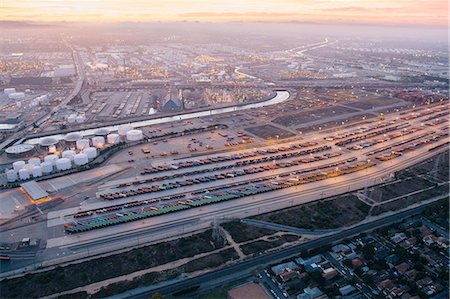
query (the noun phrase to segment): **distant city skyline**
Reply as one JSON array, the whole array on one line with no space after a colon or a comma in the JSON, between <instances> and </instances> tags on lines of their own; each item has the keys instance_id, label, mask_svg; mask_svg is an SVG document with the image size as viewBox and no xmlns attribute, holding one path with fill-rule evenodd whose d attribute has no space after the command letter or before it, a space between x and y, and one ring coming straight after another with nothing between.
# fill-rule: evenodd
<instances>
[{"instance_id":1,"label":"distant city skyline","mask_svg":"<svg viewBox=\"0 0 450 299\"><path fill-rule=\"evenodd\" d=\"M206 21L225 22L229 21L268 22L288 22L292 21L307 22L319 22L358 23L400 25L429 25L448 26L448 3L444 0L399 0L395 1L383 0L376 1L366 0L232 0L225 1L211 0L176 0L154 1L137 0L132 2L124 0L3 0L0 9L1 20L46 21L87 21L104 22L127 21Z\"/></svg>"}]
</instances>

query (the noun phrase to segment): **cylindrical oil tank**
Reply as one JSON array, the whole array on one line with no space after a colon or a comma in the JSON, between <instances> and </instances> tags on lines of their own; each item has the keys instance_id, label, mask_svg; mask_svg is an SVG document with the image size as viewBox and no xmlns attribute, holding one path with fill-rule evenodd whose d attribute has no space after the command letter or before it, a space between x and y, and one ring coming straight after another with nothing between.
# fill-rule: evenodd
<instances>
[{"instance_id":1,"label":"cylindrical oil tank","mask_svg":"<svg viewBox=\"0 0 450 299\"><path fill-rule=\"evenodd\" d=\"M71 132L73 133L68 133L65 137L66 144L68 144L70 146L75 146L77 141L83 138L81 134L76 132Z\"/></svg>"},{"instance_id":2,"label":"cylindrical oil tank","mask_svg":"<svg viewBox=\"0 0 450 299\"><path fill-rule=\"evenodd\" d=\"M103 148L105 144L105 138L102 136L97 136L92 138L92 145L97 148Z\"/></svg>"},{"instance_id":3,"label":"cylindrical oil tank","mask_svg":"<svg viewBox=\"0 0 450 299\"><path fill-rule=\"evenodd\" d=\"M56 165L56 161L59 159L58 155L54 154L50 154L44 157L44 162L51 162L53 166Z\"/></svg>"},{"instance_id":4,"label":"cylindrical oil tank","mask_svg":"<svg viewBox=\"0 0 450 299\"><path fill-rule=\"evenodd\" d=\"M85 149L84 148L83 153L90 159L92 159L96 157L97 155L97 149L93 147L89 147Z\"/></svg>"},{"instance_id":5,"label":"cylindrical oil tank","mask_svg":"<svg viewBox=\"0 0 450 299\"><path fill-rule=\"evenodd\" d=\"M76 121L76 115L74 114L72 114L67 117L67 122L72 124L73 123L77 122Z\"/></svg>"},{"instance_id":6,"label":"cylindrical oil tank","mask_svg":"<svg viewBox=\"0 0 450 299\"><path fill-rule=\"evenodd\" d=\"M67 170L71 168L72 167L71 160L67 158L61 158L56 161L56 166L58 170Z\"/></svg>"},{"instance_id":7,"label":"cylindrical oil tank","mask_svg":"<svg viewBox=\"0 0 450 299\"><path fill-rule=\"evenodd\" d=\"M89 147L90 141L89 143L89 139L81 139L76 141L76 147L78 150L82 150L88 147Z\"/></svg>"},{"instance_id":8,"label":"cylindrical oil tank","mask_svg":"<svg viewBox=\"0 0 450 299\"><path fill-rule=\"evenodd\" d=\"M17 161L13 163L13 169L17 172L19 172L20 169L24 168L26 163L24 162L26 161L19 160L21 161Z\"/></svg>"},{"instance_id":9,"label":"cylindrical oil tank","mask_svg":"<svg viewBox=\"0 0 450 299\"><path fill-rule=\"evenodd\" d=\"M86 117L82 115L78 115L77 117L76 115L76 121L77 123L81 123L85 122L86 118Z\"/></svg>"},{"instance_id":10,"label":"cylindrical oil tank","mask_svg":"<svg viewBox=\"0 0 450 299\"><path fill-rule=\"evenodd\" d=\"M134 128L129 124L123 124L118 127L118 134L121 136L126 136L126 133Z\"/></svg>"},{"instance_id":11,"label":"cylindrical oil tank","mask_svg":"<svg viewBox=\"0 0 450 299\"><path fill-rule=\"evenodd\" d=\"M143 132L140 130L133 130L135 129L131 130L126 133L126 137L128 141L137 141L143 139Z\"/></svg>"},{"instance_id":12,"label":"cylindrical oil tank","mask_svg":"<svg viewBox=\"0 0 450 299\"><path fill-rule=\"evenodd\" d=\"M43 172L42 171L42 167L38 165L34 166L32 169L32 173L33 177L38 177L42 176Z\"/></svg>"},{"instance_id":13,"label":"cylindrical oil tank","mask_svg":"<svg viewBox=\"0 0 450 299\"><path fill-rule=\"evenodd\" d=\"M115 144L119 142L120 138L121 137L117 134L113 133L107 135L107 143L111 144Z\"/></svg>"},{"instance_id":14,"label":"cylindrical oil tank","mask_svg":"<svg viewBox=\"0 0 450 299\"><path fill-rule=\"evenodd\" d=\"M14 182L18 180L18 175L16 171L12 169L6 172L7 181L10 182Z\"/></svg>"},{"instance_id":15,"label":"cylindrical oil tank","mask_svg":"<svg viewBox=\"0 0 450 299\"><path fill-rule=\"evenodd\" d=\"M88 163L88 158L86 154L82 153L75 155L74 160L75 165L79 165L78 166L84 165Z\"/></svg>"},{"instance_id":16,"label":"cylindrical oil tank","mask_svg":"<svg viewBox=\"0 0 450 299\"><path fill-rule=\"evenodd\" d=\"M26 180L30 178L30 172L26 169L23 168L19 170L19 176L20 180Z\"/></svg>"},{"instance_id":17,"label":"cylindrical oil tank","mask_svg":"<svg viewBox=\"0 0 450 299\"><path fill-rule=\"evenodd\" d=\"M65 150L67 151L63 151L62 154L62 158L67 158L71 160L73 160L75 155L76 155L76 152L72 150Z\"/></svg>"},{"instance_id":18,"label":"cylindrical oil tank","mask_svg":"<svg viewBox=\"0 0 450 299\"><path fill-rule=\"evenodd\" d=\"M29 164L37 166L41 164L41 160L39 158L35 157L28 160L28 162Z\"/></svg>"},{"instance_id":19,"label":"cylindrical oil tank","mask_svg":"<svg viewBox=\"0 0 450 299\"><path fill-rule=\"evenodd\" d=\"M45 161L41 163L42 171L44 174L48 174L52 172L53 170L53 163L50 161Z\"/></svg>"},{"instance_id":20,"label":"cylindrical oil tank","mask_svg":"<svg viewBox=\"0 0 450 299\"><path fill-rule=\"evenodd\" d=\"M101 136L106 137L110 132L110 130L106 128L101 128L95 131L95 133L96 136Z\"/></svg>"}]
</instances>

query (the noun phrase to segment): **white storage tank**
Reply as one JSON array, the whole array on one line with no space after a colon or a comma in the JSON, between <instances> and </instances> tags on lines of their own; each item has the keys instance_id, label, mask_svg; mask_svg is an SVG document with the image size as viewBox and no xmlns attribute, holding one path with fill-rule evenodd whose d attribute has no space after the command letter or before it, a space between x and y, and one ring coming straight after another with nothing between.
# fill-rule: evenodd
<instances>
[{"instance_id":1,"label":"white storage tank","mask_svg":"<svg viewBox=\"0 0 450 299\"><path fill-rule=\"evenodd\" d=\"M95 131L95 135L98 136L106 137L110 132L110 130L106 128L101 128Z\"/></svg>"},{"instance_id":2,"label":"white storage tank","mask_svg":"<svg viewBox=\"0 0 450 299\"><path fill-rule=\"evenodd\" d=\"M65 150L67 151L63 151L62 154L62 158L67 158L71 160L73 160L75 155L76 155L76 152L72 150Z\"/></svg>"},{"instance_id":3,"label":"white storage tank","mask_svg":"<svg viewBox=\"0 0 450 299\"><path fill-rule=\"evenodd\" d=\"M137 130L133 129L134 130L131 130L126 133L126 137L128 141L137 141L143 139L143 132L141 130Z\"/></svg>"},{"instance_id":4,"label":"white storage tank","mask_svg":"<svg viewBox=\"0 0 450 299\"><path fill-rule=\"evenodd\" d=\"M78 115L77 117L76 115L76 121L77 123L81 123L85 122L86 118L86 117L82 115Z\"/></svg>"},{"instance_id":5,"label":"white storage tank","mask_svg":"<svg viewBox=\"0 0 450 299\"><path fill-rule=\"evenodd\" d=\"M67 158L61 158L56 161L56 165L57 169L61 171L63 170L67 170L71 168L72 167L71 160Z\"/></svg>"},{"instance_id":6,"label":"white storage tank","mask_svg":"<svg viewBox=\"0 0 450 299\"><path fill-rule=\"evenodd\" d=\"M76 115L74 114L72 114L67 117L67 122L72 124L76 122Z\"/></svg>"},{"instance_id":7,"label":"white storage tank","mask_svg":"<svg viewBox=\"0 0 450 299\"><path fill-rule=\"evenodd\" d=\"M97 149L93 147L89 147L85 149L84 148L83 153L90 159L92 159L96 157L97 155Z\"/></svg>"},{"instance_id":8,"label":"white storage tank","mask_svg":"<svg viewBox=\"0 0 450 299\"><path fill-rule=\"evenodd\" d=\"M26 169L23 168L19 170L19 176L20 180L26 180L30 178L30 172Z\"/></svg>"},{"instance_id":9,"label":"white storage tank","mask_svg":"<svg viewBox=\"0 0 450 299\"><path fill-rule=\"evenodd\" d=\"M13 162L13 169L17 172L19 172L20 169L24 168L26 163L24 163L26 162L21 160L19 161Z\"/></svg>"},{"instance_id":10,"label":"white storage tank","mask_svg":"<svg viewBox=\"0 0 450 299\"><path fill-rule=\"evenodd\" d=\"M52 172L53 170L53 163L50 161L43 161L45 162L41 163L42 172L45 174L48 174Z\"/></svg>"},{"instance_id":11,"label":"white storage tank","mask_svg":"<svg viewBox=\"0 0 450 299\"><path fill-rule=\"evenodd\" d=\"M92 145L97 148L103 148L105 144L105 138L101 136L97 136L92 138Z\"/></svg>"},{"instance_id":12,"label":"white storage tank","mask_svg":"<svg viewBox=\"0 0 450 299\"><path fill-rule=\"evenodd\" d=\"M14 182L18 180L18 175L16 171L11 169L6 172L7 181L10 182Z\"/></svg>"},{"instance_id":13,"label":"white storage tank","mask_svg":"<svg viewBox=\"0 0 450 299\"><path fill-rule=\"evenodd\" d=\"M42 167L37 165L32 168L32 173L33 177L38 177L42 176L43 172L42 171Z\"/></svg>"},{"instance_id":14,"label":"white storage tank","mask_svg":"<svg viewBox=\"0 0 450 299\"><path fill-rule=\"evenodd\" d=\"M73 133L68 133L65 137L65 141L70 145L75 145L78 140L82 139L82 135L81 134L76 132L71 132Z\"/></svg>"},{"instance_id":15,"label":"white storage tank","mask_svg":"<svg viewBox=\"0 0 450 299\"><path fill-rule=\"evenodd\" d=\"M89 147L90 144L89 139L81 139L76 141L76 148L79 150L83 150L88 147Z\"/></svg>"},{"instance_id":16,"label":"white storage tank","mask_svg":"<svg viewBox=\"0 0 450 299\"><path fill-rule=\"evenodd\" d=\"M56 161L59 159L58 155L54 154L50 154L44 157L44 162L51 162L53 166L56 165Z\"/></svg>"},{"instance_id":17,"label":"white storage tank","mask_svg":"<svg viewBox=\"0 0 450 299\"><path fill-rule=\"evenodd\" d=\"M80 165L84 165L88 163L88 156L86 154L82 153L75 155L74 160L75 165L82 166Z\"/></svg>"},{"instance_id":18,"label":"white storage tank","mask_svg":"<svg viewBox=\"0 0 450 299\"><path fill-rule=\"evenodd\" d=\"M107 135L107 143L111 144L115 144L119 142L120 138L119 140L120 136L118 134L112 133Z\"/></svg>"},{"instance_id":19,"label":"white storage tank","mask_svg":"<svg viewBox=\"0 0 450 299\"><path fill-rule=\"evenodd\" d=\"M121 136L126 136L126 133L134 128L129 124L123 124L118 127L118 134Z\"/></svg>"},{"instance_id":20,"label":"white storage tank","mask_svg":"<svg viewBox=\"0 0 450 299\"><path fill-rule=\"evenodd\" d=\"M32 158L28 160L28 164L32 165L37 166L41 164L41 160L39 158L35 157L33 158Z\"/></svg>"}]
</instances>

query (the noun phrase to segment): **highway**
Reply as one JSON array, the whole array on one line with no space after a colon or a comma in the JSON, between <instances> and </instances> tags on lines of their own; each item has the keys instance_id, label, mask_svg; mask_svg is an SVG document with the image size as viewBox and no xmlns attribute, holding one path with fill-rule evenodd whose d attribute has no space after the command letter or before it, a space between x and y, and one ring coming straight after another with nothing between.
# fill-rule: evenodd
<instances>
[{"instance_id":1,"label":"highway","mask_svg":"<svg viewBox=\"0 0 450 299\"><path fill-rule=\"evenodd\" d=\"M230 282L235 279L234 275L239 275L242 277L243 273L251 276L253 271L266 265L273 264L294 256L299 255L301 251L314 249L358 234L362 232L369 231L377 228L383 226L398 222L404 219L422 212L422 211L431 204L427 204L397 213L366 223L358 225L348 229L343 230L332 235L325 236L311 241L274 252L247 259L244 261L226 266L216 271L211 272L195 277L175 282L161 287L157 287L139 292L132 290L113 297L116 298L149 298L150 295L157 292L165 295L169 295L192 286L204 284L222 277L227 277ZM223 280L223 285L227 282Z\"/></svg>"}]
</instances>

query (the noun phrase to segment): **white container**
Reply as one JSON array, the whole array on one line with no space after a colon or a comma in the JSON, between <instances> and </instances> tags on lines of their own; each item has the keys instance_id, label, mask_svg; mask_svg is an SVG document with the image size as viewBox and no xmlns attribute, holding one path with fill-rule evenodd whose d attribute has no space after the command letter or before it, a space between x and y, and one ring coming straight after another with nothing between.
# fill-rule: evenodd
<instances>
[{"instance_id":1,"label":"white container","mask_svg":"<svg viewBox=\"0 0 450 299\"><path fill-rule=\"evenodd\" d=\"M16 171L11 169L6 172L7 181L10 182L14 182L18 180L18 175Z\"/></svg>"},{"instance_id":2,"label":"white container","mask_svg":"<svg viewBox=\"0 0 450 299\"><path fill-rule=\"evenodd\" d=\"M10 94L16 93L16 89L14 88L5 88L4 91L4 93L9 95Z\"/></svg>"},{"instance_id":3,"label":"white container","mask_svg":"<svg viewBox=\"0 0 450 299\"><path fill-rule=\"evenodd\" d=\"M19 170L19 176L20 180L26 180L30 178L30 172L26 169L23 168Z\"/></svg>"},{"instance_id":4,"label":"white container","mask_svg":"<svg viewBox=\"0 0 450 299\"><path fill-rule=\"evenodd\" d=\"M120 138L121 137L117 134L113 133L112 134L108 134L107 137L107 143L110 144L115 144L119 142Z\"/></svg>"},{"instance_id":5,"label":"white container","mask_svg":"<svg viewBox=\"0 0 450 299\"><path fill-rule=\"evenodd\" d=\"M41 163L42 172L45 174L48 174L52 172L53 170L53 163L50 161L43 161L45 162Z\"/></svg>"},{"instance_id":6,"label":"white container","mask_svg":"<svg viewBox=\"0 0 450 299\"><path fill-rule=\"evenodd\" d=\"M76 141L76 148L79 150L83 150L88 147L89 147L90 144L89 139L81 139Z\"/></svg>"},{"instance_id":7,"label":"white container","mask_svg":"<svg viewBox=\"0 0 450 299\"><path fill-rule=\"evenodd\" d=\"M90 159L92 159L96 157L97 155L97 149L93 147L89 147L85 149L84 148L83 153Z\"/></svg>"},{"instance_id":8,"label":"white container","mask_svg":"<svg viewBox=\"0 0 450 299\"><path fill-rule=\"evenodd\" d=\"M84 165L88 163L88 156L86 154L82 153L75 155L74 160L74 164L79 166Z\"/></svg>"},{"instance_id":9,"label":"white container","mask_svg":"<svg viewBox=\"0 0 450 299\"><path fill-rule=\"evenodd\" d=\"M44 162L51 162L53 166L56 165L56 161L59 159L58 155L54 154L50 154L45 157L44 158Z\"/></svg>"},{"instance_id":10,"label":"white container","mask_svg":"<svg viewBox=\"0 0 450 299\"><path fill-rule=\"evenodd\" d=\"M34 158L30 158L28 161L28 164L36 166L39 166L41 164L41 160L39 158L35 157Z\"/></svg>"},{"instance_id":11,"label":"white container","mask_svg":"<svg viewBox=\"0 0 450 299\"><path fill-rule=\"evenodd\" d=\"M9 99L19 100L24 99L25 95L23 92L14 92L16 93L12 93L8 94Z\"/></svg>"},{"instance_id":12,"label":"white container","mask_svg":"<svg viewBox=\"0 0 450 299\"><path fill-rule=\"evenodd\" d=\"M118 127L118 134L121 136L126 136L126 133L134 128L129 124L123 124Z\"/></svg>"},{"instance_id":13,"label":"white container","mask_svg":"<svg viewBox=\"0 0 450 299\"><path fill-rule=\"evenodd\" d=\"M57 169L61 171L70 169L72 167L71 160L67 158L61 158L56 161L56 165Z\"/></svg>"},{"instance_id":14,"label":"white container","mask_svg":"<svg viewBox=\"0 0 450 299\"><path fill-rule=\"evenodd\" d=\"M105 138L101 136L97 136L92 138L92 145L97 148L103 148L105 144Z\"/></svg>"},{"instance_id":15,"label":"white container","mask_svg":"<svg viewBox=\"0 0 450 299\"><path fill-rule=\"evenodd\" d=\"M126 137L128 141L137 141L143 139L143 132L140 130L131 130L126 133Z\"/></svg>"},{"instance_id":16,"label":"white container","mask_svg":"<svg viewBox=\"0 0 450 299\"><path fill-rule=\"evenodd\" d=\"M62 158L67 158L73 161L74 157L76 154L76 152L72 150L67 150L62 152Z\"/></svg>"},{"instance_id":17,"label":"white container","mask_svg":"<svg viewBox=\"0 0 450 299\"><path fill-rule=\"evenodd\" d=\"M26 161L17 161L12 164L13 165L13 169L17 172L19 172L19 170L24 168L26 163L24 162Z\"/></svg>"},{"instance_id":18,"label":"white container","mask_svg":"<svg viewBox=\"0 0 450 299\"><path fill-rule=\"evenodd\" d=\"M42 167L40 166L34 166L32 169L32 173L33 177L38 177L42 176L43 172L42 171Z\"/></svg>"}]
</instances>

